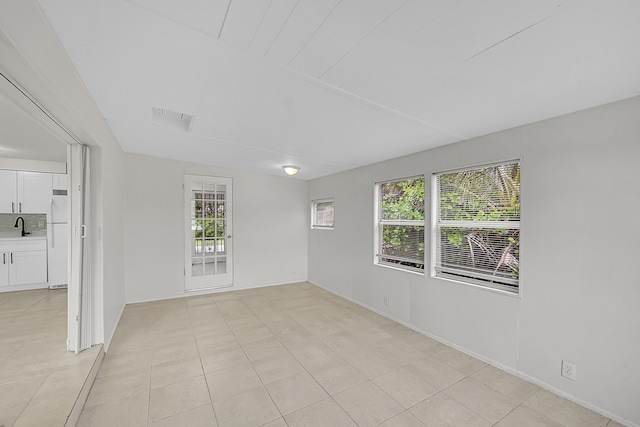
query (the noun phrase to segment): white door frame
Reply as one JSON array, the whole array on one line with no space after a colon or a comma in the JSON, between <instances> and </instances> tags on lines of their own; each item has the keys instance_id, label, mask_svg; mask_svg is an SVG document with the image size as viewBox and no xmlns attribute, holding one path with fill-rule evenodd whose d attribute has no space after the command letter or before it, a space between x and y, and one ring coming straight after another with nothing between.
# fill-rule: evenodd
<instances>
[{"instance_id":1,"label":"white door frame","mask_svg":"<svg viewBox=\"0 0 640 427\"><path fill-rule=\"evenodd\" d=\"M185 245L184 249L185 261L185 292L203 291L209 289L233 286L233 251L232 228L232 179L225 177L216 177L196 175L185 175L184 188L184 220ZM207 203L211 203L211 213L205 215L205 203L201 203L202 221L200 219L201 235L199 239L194 237L196 230L196 202L193 197L198 187L203 198L206 191L211 191L212 199ZM216 226L214 234L207 240L206 231L202 222L211 222ZM193 262L194 257L202 259L201 272L197 272ZM220 223L224 224L224 230L220 232L217 227ZM201 241L199 246L195 244L197 240ZM208 269L206 264L213 267Z\"/></svg>"},{"instance_id":2,"label":"white door frame","mask_svg":"<svg viewBox=\"0 0 640 427\"><path fill-rule=\"evenodd\" d=\"M77 257L79 242L73 232L74 225L83 228L85 219L88 219L88 211L83 211L90 199L79 182L89 183L84 178L83 168L79 167L81 157L77 157L79 152L87 148L70 130L32 96L28 93L26 89L0 70L0 91L46 128L52 136L67 144L67 172L69 180L68 200L69 224L68 243L69 241L68 264L69 281L68 286L68 329L67 350L78 352L91 346L92 340L92 330L90 326L92 321L92 314L89 308L82 312L82 306L93 307L88 276L91 259L86 255L82 263L72 262L73 256ZM14 46L7 43L0 33L0 44L4 44L13 50ZM78 199L78 192L82 190L82 204ZM84 274L80 273L84 268ZM81 326L83 331L80 335Z\"/></svg>"},{"instance_id":3,"label":"white door frame","mask_svg":"<svg viewBox=\"0 0 640 427\"><path fill-rule=\"evenodd\" d=\"M89 163L89 148L80 144L69 147L69 175L70 181L68 194L70 215L69 234L68 266L69 272L68 297L68 350L78 352L91 347L92 341L92 333L91 322L92 316L90 268L91 263L89 234L87 234L89 213L89 178L90 174Z\"/></svg>"}]
</instances>

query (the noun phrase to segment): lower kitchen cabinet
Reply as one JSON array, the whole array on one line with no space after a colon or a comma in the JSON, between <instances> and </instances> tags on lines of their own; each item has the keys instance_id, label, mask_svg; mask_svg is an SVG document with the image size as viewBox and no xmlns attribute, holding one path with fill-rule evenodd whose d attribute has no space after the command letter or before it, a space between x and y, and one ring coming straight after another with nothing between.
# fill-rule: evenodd
<instances>
[{"instance_id":1,"label":"lower kitchen cabinet","mask_svg":"<svg viewBox=\"0 0 640 427\"><path fill-rule=\"evenodd\" d=\"M0 287L5 287L16 286L42 284L44 288L47 283L47 254L46 239L30 238L23 238L21 239L0 239Z\"/></svg>"}]
</instances>

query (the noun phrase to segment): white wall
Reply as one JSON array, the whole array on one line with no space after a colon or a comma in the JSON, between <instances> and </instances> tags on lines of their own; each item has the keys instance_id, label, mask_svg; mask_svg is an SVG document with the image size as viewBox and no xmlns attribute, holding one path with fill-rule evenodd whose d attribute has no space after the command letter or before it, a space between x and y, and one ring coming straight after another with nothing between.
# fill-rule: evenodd
<instances>
[{"instance_id":1,"label":"white wall","mask_svg":"<svg viewBox=\"0 0 640 427\"><path fill-rule=\"evenodd\" d=\"M493 363L499 365L613 417L640 425L640 308L640 282L637 268L640 227L635 214L640 211L640 167L640 97L470 140L311 181L309 185L309 199L335 197L335 230L309 230L309 280L337 293L378 310ZM425 173L428 183L434 171L522 157L521 297L509 296L457 283L373 265L373 234L374 182ZM559 376L562 359L577 363L577 380L573 382ZM382 304L384 295L391 297L389 307Z\"/></svg>"},{"instance_id":2,"label":"white wall","mask_svg":"<svg viewBox=\"0 0 640 427\"><path fill-rule=\"evenodd\" d=\"M123 232L125 228L126 210L124 192L126 185L124 177L124 156L118 147L111 147L103 146L98 152L92 154L92 196L96 209L92 214L91 218L94 235L94 249L92 253L92 263L96 308L96 342L104 342L107 350L125 304L125 243ZM95 162L96 158L99 158L99 163ZM99 337L102 330L103 336Z\"/></svg>"},{"instance_id":3,"label":"white wall","mask_svg":"<svg viewBox=\"0 0 640 427\"><path fill-rule=\"evenodd\" d=\"M126 212L124 225L126 293L127 302L143 301L185 296L184 279L184 202L183 183L185 174L231 177L233 181L234 286L228 290L302 281L307 279L307 227L308 223L307 182L291 178L271 176L160 159L134 154L125 154L126 194Z\"/></svg>"}]
</instances>

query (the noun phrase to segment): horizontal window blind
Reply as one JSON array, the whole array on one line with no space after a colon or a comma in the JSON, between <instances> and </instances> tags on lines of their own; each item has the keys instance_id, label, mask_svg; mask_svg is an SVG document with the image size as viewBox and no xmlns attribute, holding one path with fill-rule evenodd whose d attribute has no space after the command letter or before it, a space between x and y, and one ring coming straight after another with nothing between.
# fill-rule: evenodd
<instances>
[{"instance_id":1,"label":"horizontal window blind","mask_svg":"<svg viewBox=\"0 0 640 427\"><path fill-rule=\"evenodd\" d=\"M519 282L520 202L520 166L518 162L509 163L447 173L436 174L437 207L436 229L434 235L436 247L436 260L435 265L436 275L449 277L504 288L517 289Z\"/></svg>"},{"instance_id":2,"label":"horizontal window blind","mask_svg":"<svg viewBox=\"0 0 640 427\"><path fill-rule=\"evenodd\" d=\"M424 271L424 244L425 240L424 213L424 177L417 177L378 184L378 235L376 251L376 256L378 264L386 264L405 269Z\"/></svg>"},{"instance_id":3,"label":"horizontal window blind","mask_svg":"<svg viewBox=\"0 0 640 427\"><path fill-rule=\"evenodd\" d=\"M424 254L424 225L394 225L382 224L382 233L383 239L381 250L379 256L381 260L405 262L417 262L422 263Z\"/></svg>"},{"instance_id":4,"label":"horizontal window blind","mask_svg":"<svg viewBox=\"0 0 640 427\"><path fill-rule=\"evenodd\" d=\"M334 200L325 200L323 201L314 201L313 203L312 222L313 220L312 226L315 228L334 228Z\"/></svg>"}]
</instances>

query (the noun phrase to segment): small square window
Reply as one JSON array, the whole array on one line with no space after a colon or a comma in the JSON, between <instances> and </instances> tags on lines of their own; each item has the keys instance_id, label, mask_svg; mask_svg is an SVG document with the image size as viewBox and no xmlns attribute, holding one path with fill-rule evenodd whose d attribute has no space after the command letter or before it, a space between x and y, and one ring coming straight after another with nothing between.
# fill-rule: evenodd
<instances>
[{"instance_id":1,"label":"small square window","mask_svg":"<svg viewBox=\"0 0 640 427\"><path fill-rule=\"evenodd\" d=\"M333 199L323 199L321 200L312 200L311 225L313 229L334 229L334 203Z\"/></svg>"}]
</instances>

